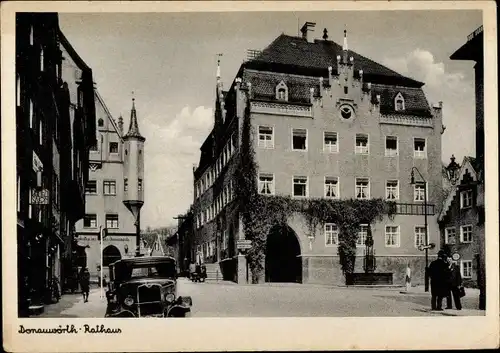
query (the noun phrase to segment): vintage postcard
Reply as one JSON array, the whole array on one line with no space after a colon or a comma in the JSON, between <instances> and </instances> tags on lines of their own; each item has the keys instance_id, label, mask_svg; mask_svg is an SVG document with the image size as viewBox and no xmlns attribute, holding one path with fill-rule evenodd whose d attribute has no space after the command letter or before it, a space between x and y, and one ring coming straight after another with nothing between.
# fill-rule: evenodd
<instances>
[{"instance_id":1,"label":"vintage postcard","mask_svg":"<svg viewBox=\"0 0 500 353\"><path fill-rule=\"evenodd\" d=\"M250 2L15 2L2 2L2 228L4 349L15 352L298 350L425 349L496 348L499 344L498 142L496 4L488 1Z\"/></svg>"}]
</instances>

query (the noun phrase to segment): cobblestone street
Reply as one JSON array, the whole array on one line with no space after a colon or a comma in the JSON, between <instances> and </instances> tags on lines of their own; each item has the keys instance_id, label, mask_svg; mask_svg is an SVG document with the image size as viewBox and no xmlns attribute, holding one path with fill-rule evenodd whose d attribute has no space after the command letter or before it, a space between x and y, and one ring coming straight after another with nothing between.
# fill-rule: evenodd
<instances>
[{"instance_id":1,"label":"cobblestone street","mask_svg":"<svg viewBox=\"0 0 500 353\"><path fill-rule=\"evenodd\" d=\"M463 301L464 310L458 311L454 309L437 312L430 311L430 294L424 292L422 287L413 287L411 293L402 294L400 288L354 288L291 284L238 285L231 282L192 283L182 277L179 281L179 295L191 295L193 300L192 317L322 317L409 316L475 316L484 315L484 311L476 310L478 303L478 292L473 289L467 289L467 295ZM40 317L103 317L106 306L106 300L100 298L100 289L94 288L90 291L89 302L84 303L81 294L65 294L59 303L46 306L45 311Z\"/></svg>"}]
</instances>

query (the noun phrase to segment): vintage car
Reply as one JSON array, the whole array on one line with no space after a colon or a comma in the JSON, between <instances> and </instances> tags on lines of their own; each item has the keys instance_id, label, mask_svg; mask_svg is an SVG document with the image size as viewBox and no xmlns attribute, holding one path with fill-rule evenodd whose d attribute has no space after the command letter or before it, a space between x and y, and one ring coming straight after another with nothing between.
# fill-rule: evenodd
<instances>
[{"instance_id":1,"label":"vintage car","mask_svg":"<svg viewBox=\"0 0 500 353\"><path fill-rule=\"evenodd\" d=\"M122 259L109 266L110 282L106 293L107 305L105 317L135 318L140 317L183 317L190 316L192 303L191 296L177 296L177 278L176 263L174 258L165 256L157 257L139 257Z\"/></svg>"}]
</instances>

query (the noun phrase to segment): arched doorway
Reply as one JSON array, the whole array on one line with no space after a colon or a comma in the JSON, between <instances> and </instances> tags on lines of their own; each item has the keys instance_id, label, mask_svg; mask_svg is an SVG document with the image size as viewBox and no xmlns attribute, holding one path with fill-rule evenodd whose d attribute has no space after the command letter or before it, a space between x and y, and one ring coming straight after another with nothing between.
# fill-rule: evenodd
<instances>
[{"instance_id":1,"label":"arched doorway","mask_svg":"<svg viewBox=\"0 0 500 353\"><path fill-rule=\"evenodd\" d=\"M268 235L266 245L266 249L265 272L266 282L291 282L302 283L302 263L300 255L300 245L296 233L288 226L276 226L272 228Z\"/></svg>"},{"instance_id":2,"label":"arched doorway","mask_svg":"<svg viewBox=\"0 0 500 353\"><path fill-rule=\"evenodd\" d=\"M106 267L115 262L121 259L121 255L119 250L116 246L112 245L108 245L103 251L103 266Z\"/></svg>"}]
</instances>

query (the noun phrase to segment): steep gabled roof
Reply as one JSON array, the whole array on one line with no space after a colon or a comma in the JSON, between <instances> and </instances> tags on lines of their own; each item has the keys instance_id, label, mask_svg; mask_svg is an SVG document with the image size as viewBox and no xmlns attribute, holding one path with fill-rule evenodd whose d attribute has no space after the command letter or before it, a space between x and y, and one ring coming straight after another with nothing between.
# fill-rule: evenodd
<instances>
[{"instance_id":1,"label":"steep gabled roof","mask_svg":"<svg viewBox=\"0 0 500 353\"><path fill-rule=\"evenodd\" d=\"M122 134L121 133L118 127L104 101L102 97L98 91L97 88L94 88L94 92L96 100L96 105L98 104L102 107L105 114L107 118L113 127L114 130L118 135L121 141L123 142Z\"/></svg>"},{"instance_id":2,"label":"steep gabled roof","mask_svg":"<svg viewBox=\"0 0 500 353\"><path fill-rule=\"evenodd\" d=\"M332 41L326 40L315 40L313 44L302 38L281 34L254 59L246 63L247 67L252 68L258 68L272 63L276 69L281 69L286 70L286 67L296 70L305 69L326 71L330 65L333 69L334 74L337 70L337 55L342 55L342 46ZM374 83L384 81L391 79L395 83L406 86L417 87L422 87L423 83L404 76L372 60L353 51L349 50L347 55L353 57L356 70L362 69L367 80Z\"/></svg>"},{"instance_id":3,"label":"steep gabled roof","mask_svg":"<svg viewBox=\"0 0 500 353\"><path fill-rule=\"evenodd\" d=\"M464 176L468 171L474 181L478 181L478 171L473 164L477 161L474 157L465 156L463 160L462 165L460 169L459 176L456 184L452 186L443 204L442 212L439 214L438 221L442 221L448 212L450 208L455 197L456 197L459 190L459 187Z\"/></svg>"}]
</instances>

